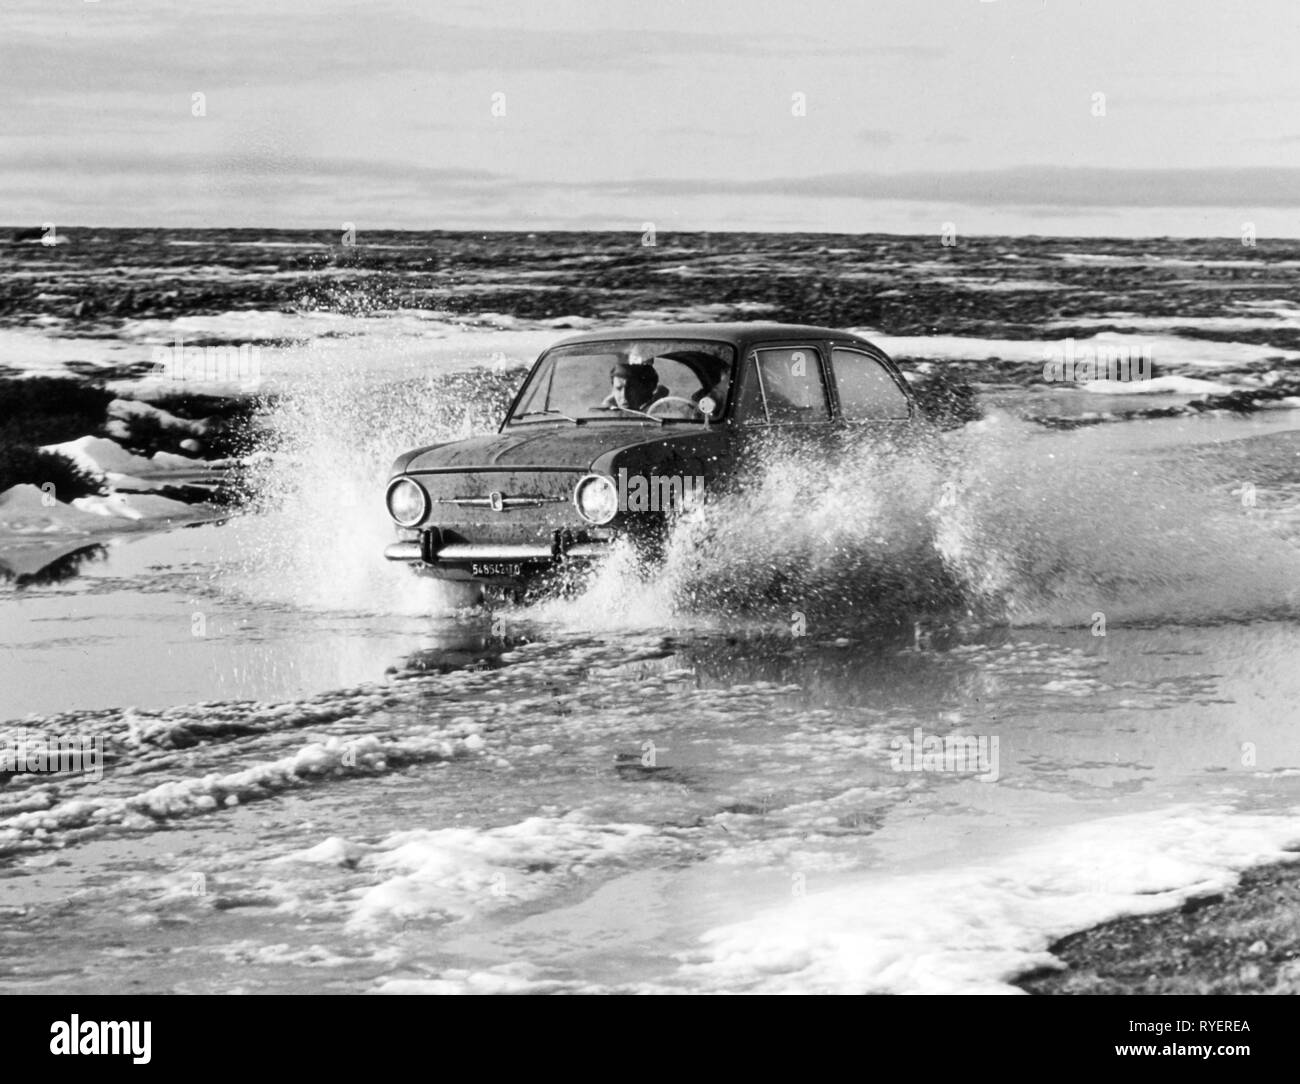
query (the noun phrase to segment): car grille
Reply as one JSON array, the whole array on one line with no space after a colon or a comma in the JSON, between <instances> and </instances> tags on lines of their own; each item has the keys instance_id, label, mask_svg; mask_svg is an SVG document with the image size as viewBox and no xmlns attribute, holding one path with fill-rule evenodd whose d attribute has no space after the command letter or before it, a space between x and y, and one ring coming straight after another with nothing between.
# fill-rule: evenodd
<instances>
[{"instance_id":1,"label":"car grille","mask_svg":"<svg viewBox=\"0 0 1300 1084\"><path fill-rule=\"evenodd\" d=\"M473 539L487 541L526 540L545 538L556 528L585 526L572 501L573 490L583 471L457 471L416 475L431 497L430 520L433 524Z\"/></svg>"}]
</instances>

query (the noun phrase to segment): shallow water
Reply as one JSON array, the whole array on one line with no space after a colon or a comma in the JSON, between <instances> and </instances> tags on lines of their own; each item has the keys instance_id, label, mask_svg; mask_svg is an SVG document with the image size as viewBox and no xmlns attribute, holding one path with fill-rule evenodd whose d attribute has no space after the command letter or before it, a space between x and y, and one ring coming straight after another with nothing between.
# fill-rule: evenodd
<instances>
[{"instance_id":1,"label":"shallow water","mask_svg":"<svg viewBox=\"0 0 1300 1084\"><path fill-rule=\"evenodd\" d=\"M7 991L636 990L1005 990L1011 977L1044 963L1051 939L1119 913L1153 910L1230 883L1234 871L1300 847L1300 627L1296 413L1141 422L1054 434L1017 420L1019 398L916 458L873 473L777 463L757 491L713 510L706 548L688 525L651 581L614 562L579 597L493 612L379 559L389 532L374 496L374 476L417 418L399 418L392 434L347 429L350 382L283 415L291 455L330 464L300 488L273 472L257 514L112 544L71 580L9 592L0 601L1 729L104 737L104 777L17 775L0 792L0 989ZM907 580L921 542L945 590Z\"/></svg>"},{"instance_id":2,"label":"shallow water","mask_svg":"<svg viewBox=\"0 0 1300 1084\"><path fill-rule=\"evenodd\" d=\"M1231 870L1281 853L1296 837L1300 750L1295 728L1297 628L1283 621L1111 631L1103 640L1075 630L1000 630L919 649L904 641L810 642L775 631L740 638L687 633L583 634L531 628L535 641L503 651L480 621L466 620L459 643L414 654L389 681L288 703L228 704L151 713L92 712L75 719L78 731L107 734L117 755L100 783L11 784L3 798L28 808L0 822L8 860L0 882L4 990L361 990L418 980L433 989L985 989L1040 960L1045 935L1222 885ZM920 733L997 738L994 759L897 772L892 758ZM77 932L35 954L29 940L54 928Z\"/></svg>"},{"instance_id":3,"label":"shallow water","mask_svg":"<svg viewBox=\"0 0 1300 1084\"><path fill-rule=\"evenodd\" d=\"M936 259L933 239L683 234L647 251L634 235L376 235L354 255L302 236L173 231L86 231L57 251L26 247L3 273L14 303L0 328L0 372L98 374L122 391L177 390L142 373L175 340L257 347L257 385L282 396L266 422L276 440L247 513L178 531L91 537L41 581L0 585L0 736L102 738L102 773L0 774L0 989L7 992L608 990L995 991L1050 960L1052 939L1122 913L1152 912L1230 885L1237 871L1300 847L1300 553L1300 411L1117 421L1137 409L1182 407L1192 394L1147 394L1157 385L1025 385L1063 342L1148 349L1177 389L1279 387L1296 363L1293 245L1216 242L968 238ZM652 576L617 558L576 597L495 610L380 559L391 532L380 501L391 458L414 445L483 430L538 349L595 321L762 318L876 326L888 351L979 380L986 417L910 456L817 463L779 457L754 488L684 525Z\"/></svg>"}]
</instances>

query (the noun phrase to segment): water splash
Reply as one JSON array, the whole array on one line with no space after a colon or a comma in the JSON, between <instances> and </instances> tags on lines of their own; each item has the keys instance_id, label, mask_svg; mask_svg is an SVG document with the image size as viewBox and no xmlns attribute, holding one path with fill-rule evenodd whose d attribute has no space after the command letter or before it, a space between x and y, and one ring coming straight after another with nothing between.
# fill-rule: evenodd
<instances>
[{"instance_id":1,"label":"water splash","mask_svg":"<svg viewBox=\"0 0 1300 1084\"><path fill-rule=\"evenodd\" d=\"M786 624L909 624L918 615L961 600L933 542L931 513L941 481L934 457L925 450L872 441L837 455L789 446L768 446L738 488L679 518L664 547L662 560L639 561L629 546L596 572L581 597L547 607L546 614L571 626L600 629L612 621L664 627L686 625L695 628L752 622Z\"/></svg>"},{"instance_id":2,"label":"water splash","mask_svg":"<svg viewBox=\"0 0 1300 1084\"><path fill-rule=\"evenodd\" d=\"M232 526L241 537L233 578L243 593L308 609L411 614L447 613L477 602L478 590L412 575L408 568L387 562L381 554L396 537L382 497L394 457L414 447L459 439L494 429L518 380L518 372L483 369L383 384L361 363L325 371L309 382L294 384L267 401L262 417L270 453L250 479L249 512Z\"/></svg>"},{"instance_id":3,"label":"water splash","mask_svg":"<svg viewBox=\"0 0 1300 1084\"><path fill-rule=\"evenodd\" d=\"M1300 530L1283 532L1286 517L1246 514L1213 459L1219 445L1193 445L1177 427L1164 427L1165 445L1154 447L1147 422L1060 434L994 412L988 419L907 448L870 443L831 457L783 448L767 457L745 488L678 522L662 564L647 569L625 555L596 576L587 594L570 604L570 620L592 627L636 613L658 624L764 614L782 624L804 620L870 626L952 621L1059 627L1160 621L1195 622L1291 617L1300 612Z\"/></svg>"},{"instance_id":4,"label":"water splash","mask_svg":"<svg viewBox=\"0 0 1300 1084\"><path fill-rule=\"evenodd\" d=\"M1295 615L1300 553L1295 543L1247 514L1215 469L1213 444L1209 455L1193 447L1175 426L1155 430L1177 440L1153 447L1145 422L1057 434L997 414L952 436L949 499L936 508L936 545L972 605L985 608L1011 624L1073 626L1095 623L1098 614L1111 621L1212 621Z\"/></svg>"},{"instance_id":5,"label":"water splash","mask_svg":"<svg viewBox=\"0 0 1300 1084\"><path fill-rule=\"evenodd\" d=\"M1136 423L1062 432L1048 431L995 412L984 420L907 447L870 442L835 455L771 448L739 488L677 522L660 561L649 565L624 546L573 597L530 606L528 616L578 629L735 626L748 620L907 627L918 620L1059 626L1086 626L1102 613L1107 621L1209 621L1295 614L1300 561L1295 538L1244 514L1213 470L1187 433L1168 423ZM361 364L337 367L281 393L265 414L274 454L254 481L254 513L233 526L242 535L236 580L244 592L308 609L443 615L477 602L476 590L412 576L381 557L393 534L381 497L392 458L411 447L492 431L518 381L519 372L484 369L384 384ZM1156 449L1147 426L1164 424L1165 449Z\"/></svg>"}]
</instances>

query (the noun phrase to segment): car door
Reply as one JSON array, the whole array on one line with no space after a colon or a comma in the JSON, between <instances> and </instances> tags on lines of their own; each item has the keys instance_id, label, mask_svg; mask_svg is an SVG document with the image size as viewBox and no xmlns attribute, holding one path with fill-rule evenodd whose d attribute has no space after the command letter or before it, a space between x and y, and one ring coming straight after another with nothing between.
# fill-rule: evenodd
<instances>
[{"instance_id":1,"label":"car door","mask_svg":"<svg viewBox=\"0 0 1300 1084\"><path fill-rule=\"evenodd\" d=\"M776 453L822 452L834 444L829 386L826 376L824 343L808 340L756 344L746 350L741 366L740 383L737 393L736 426L740 463L752 463Z\"/></svg>"}]
</instances>

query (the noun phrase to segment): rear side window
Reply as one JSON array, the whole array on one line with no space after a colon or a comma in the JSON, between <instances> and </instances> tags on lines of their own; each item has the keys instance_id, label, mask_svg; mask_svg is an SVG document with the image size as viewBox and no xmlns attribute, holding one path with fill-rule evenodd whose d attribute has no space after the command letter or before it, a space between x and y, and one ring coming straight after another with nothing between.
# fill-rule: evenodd
<instances>
[{"instance_id":1,"label":"rear side window","mask_svg":"<svg viewBox=\"0 0 1300 1084\"><path fill-rule=\"evenodd\" d=\"M837 348L832 351L832 366L844 419L850 421L893 419L907 419L910 415L908 399L887 369L877 359L855 350Z\"/></svg>"},{"instance_id":2,"label":"rear side window","mask_svg":"<svg viewBox=\"0 0 1300 1084\"><path fill-rule=\"evenodd\" d=\"M818 352L812 347L758 349L754 354L754 363L748 368L744 398L749 409L749 420L762 422L762 410L753 409L761 403L766 411L766 420L773 424L823 422L829 419L825 388Z\"/></svg>"}]
</instances>

